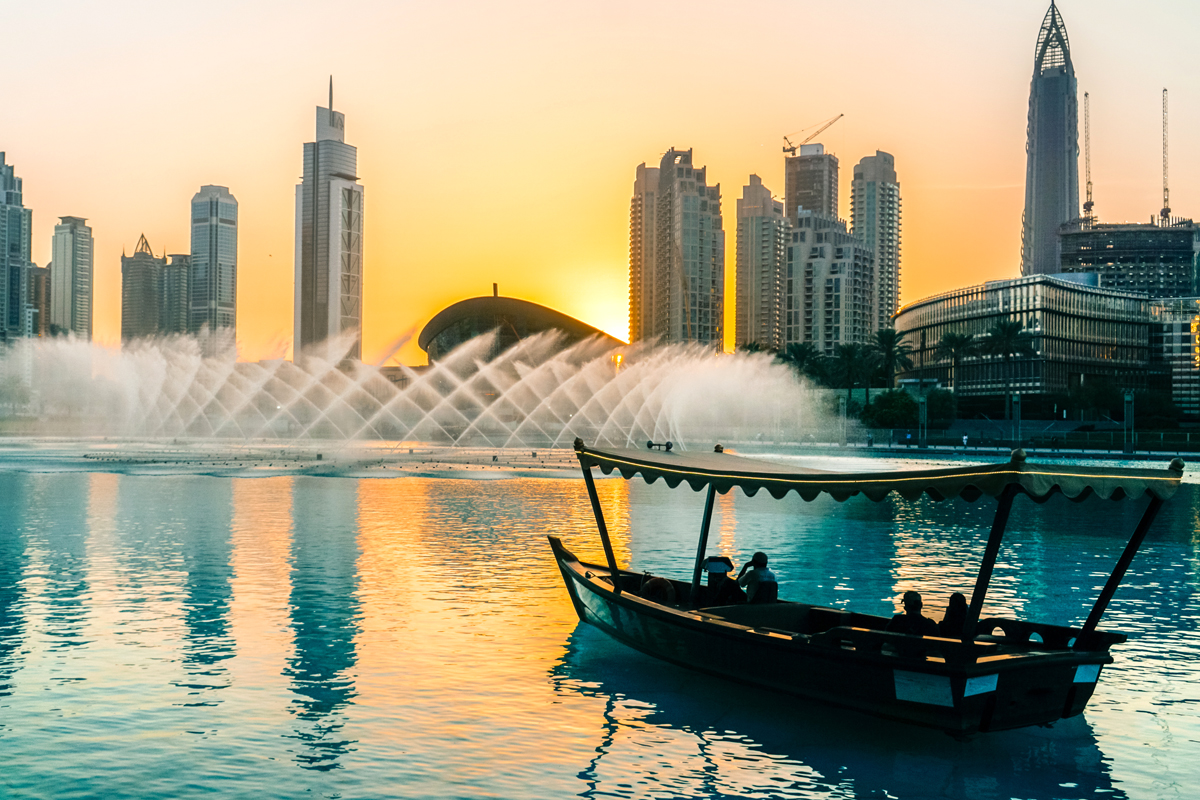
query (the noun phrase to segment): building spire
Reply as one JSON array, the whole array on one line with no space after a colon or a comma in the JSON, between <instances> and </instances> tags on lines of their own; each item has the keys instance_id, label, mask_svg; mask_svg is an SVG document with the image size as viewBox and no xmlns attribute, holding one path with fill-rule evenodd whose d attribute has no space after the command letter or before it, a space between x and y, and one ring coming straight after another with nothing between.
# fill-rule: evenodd
<instances>
[{"instance_id":1,"label":"building spire","mask_svg":"<svg viewBox=\"0 0 1200 800\"><path fill-rule=\"evenodd\" d=\"M146 238L143 233L140 237L135 250L135 254L145 254L153 256L152 250Z\"/></svg>"},{"instance_id":2,"label":"building spire","mask_svg":"<svg viewBox=\"0 0 1200 800\"><path fill-rule=\"evenodd\" d=\"M1035 55L1034 75L1039 75L1053 68L1071 68L1069 45L1064 21L1056 6L1052 0L1044 19L1039 33Z\"/></svg>"},{"instance_id":3,"label":"building spire","mask_svg":"<svg viewBox=\"0 0 1200 800\"><path fill-rule=\"evenodd\" d=\"M333 110L333 82L332 75L330 75L329 86L329 103L328 107L331 113Z\"/></svg>"}]
</instances>

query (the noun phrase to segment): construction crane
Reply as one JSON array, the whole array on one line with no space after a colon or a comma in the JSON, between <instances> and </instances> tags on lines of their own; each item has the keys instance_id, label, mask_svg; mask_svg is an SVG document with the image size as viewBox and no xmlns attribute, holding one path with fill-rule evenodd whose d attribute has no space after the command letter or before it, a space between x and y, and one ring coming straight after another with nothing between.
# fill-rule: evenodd
<instances>
[{"instance_id":1,"label":"construction crane","mask_svg":"<svg viewBox=\"0 0 1200 800\"><path fill-rule=\"evenodd\" d=\"M1094 221L1094 213L1093 190L1090 167L1090 106L1089 93L1085 92L1085 164L1086 186L1086 200L1083 206L1084 218L1089 221Z\"/></svg>"},{"instance_id":2,"label":"construction crane","mask_svg":"<svg viewBox=\"0 0 1200 800\"><path fill-rule=\"evenodd\" d=\"M1160 224L1166 227L1169 223L1170 211L1168 177L1168 90L1164 88L1162 94L1163 120L1162 146L1163 152L1163 206L1160 212Z\"/></svg>"},{"instance_id":3,"label":"construction crane","mask_svg":"<svg viewBox=\"0 0 1200 800\"><path fill-rule=\"evenodd\" d=\"M783 152L794 156L799 147L808 143L843 117L845 113L841 113L822 124L818 129L797 145L793 145L788 135L783 136L786 145L782 148Z\"/></svg>"}]
</instances>

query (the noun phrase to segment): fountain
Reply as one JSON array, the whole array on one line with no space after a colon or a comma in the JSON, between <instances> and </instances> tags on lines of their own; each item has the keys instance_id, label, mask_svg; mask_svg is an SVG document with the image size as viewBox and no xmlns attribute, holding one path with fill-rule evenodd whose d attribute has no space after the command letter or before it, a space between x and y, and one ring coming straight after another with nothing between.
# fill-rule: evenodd
<instances>
[{"instance_id":1,"label":"fountain","mask_svg":"<svg viewBox=\"0 0 1200 800\"><path fill-rule=\"evenodd\" d=\"M791 370L764 354L714 355L711 350L685 345L653 346L636 344L615 349L594 339L565 346L561 336L551 332L524 339L493 360L484 361L495 335L477 336L425 370L388 369L333 357L239 363L233 352L206 357L194 338L174 337L143 341L115 350L70 337L19 341L0 355L0 430L9 433L161 439L316 440L420 442L449 446L523 449L569 447L575 437L606 446L642 446L646 440L703 443L744 440L797 441L828 426ZM324 352L336 354L348 350L348 342L333 342ZM389 358L403 343L393 345Z\"/></svg>"}]
</instances>

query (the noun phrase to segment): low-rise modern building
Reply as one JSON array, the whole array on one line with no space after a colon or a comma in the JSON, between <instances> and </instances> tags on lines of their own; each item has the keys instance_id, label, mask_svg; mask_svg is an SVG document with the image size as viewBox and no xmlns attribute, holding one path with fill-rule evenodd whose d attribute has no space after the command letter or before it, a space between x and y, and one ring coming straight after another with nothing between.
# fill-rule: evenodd
<instances>
[{"instance_id":1,"label":"low-rise modern building","mask_svg":"<svg viewBox=\"0 0 1200 800\"><path fill-rule=\"evenodd\" d=\"M498 336L487 358L492 359L522 339L547 331L556 330L563 334L565 343L572 344L595 336L615 347L625 343L590 325L553 309L523 299L494 296L475 297L452 304L435 315L419 334L418 344L426 352L431 363L441 358L460 345L475 337L495 331Z\"/></svg>"},{"instance_id":2,"label":"low-rise modern building","mask_svg":"<svg viewBox=\"0 0 1200 800\"><path fill-rule=\"evenodd\" d=\"M1200 227L1189 219L1174 218L1164 226L1156 220L1141 224L1124 223L1120 224L1097 223L1086 219L1076 220L1060 227L1060 268L1063 273L1097 275L1100 288L1142 293L1159 298L1193 296L1200 293L1197 270L1200 253Z\"/></svg>"},{"instance_id":3,"label":"low-rise modern building","mask_svg":"<svg viewBox=\"0 0 1200 800\"><path fill-rule=\"evenodd\" d=\"M1150 300L1149 307L1151 322L1151 361L1159 364L1170 372L1172 399L1184 417L1194 418L1200 417L1200 296Z\"/></svg>"},{"instance_id":4,"label":"low-rise modern building","mask_svg":"<svg viewBox=\"0 0 1200 800\"><path fill-rule=\"evenodd\" d=\"M959 396L1002 396L1007 392L1037 395L1065 393L1078 389L1094 378L1105 378L1124 388L1145 387L1150 353L1149 299L1144 295L1091 286L1053 275L1035 275L1011 280L994 281L941 294L906 305L894 317L895 327L913 348L913 368L900 374L902 380L935 378L942 386L952 386ZM968 334L984 345L994 325L1005 320L1017 320L1033 338L1034 352L1005 361L1001 356L978 354L962 360L955 376L951 359L938 346L947 333Z\"/></svg>"},{"instance_id":5,"label":"low-rise modern building","mask_svg":"<svg viewBox=\"0 0 1200 800\"><path fill-rule=\"evenodd\" d=\"M843 220L801 209L793 220L786 247L786 273L784 295L785 344L810 342L826 355L832 356L839 344L870 342L877 329L874 263L872 252L856 237L849 233Z\"/></svg>"}]
</instances>

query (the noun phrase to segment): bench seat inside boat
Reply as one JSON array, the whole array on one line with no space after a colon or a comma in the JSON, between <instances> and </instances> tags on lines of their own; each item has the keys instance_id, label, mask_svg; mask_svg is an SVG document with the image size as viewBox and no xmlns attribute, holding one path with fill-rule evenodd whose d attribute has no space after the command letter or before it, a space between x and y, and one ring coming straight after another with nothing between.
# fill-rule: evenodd
<instances>
[{"instance_id":1,"label":"bench seat inside boat","mask_svg":"<svg viewBox=\"0 0 1200 800\"><path fill-rule=\"evenodd\" d=\"M698 609L702 615L749 627L760 627L809 635L823 632L837 626L850 626L863 628L882 629L887 621L883 619L833 608L788 602L765 604L745 604L710 607Z\"/></svg>"}]
</instances>

